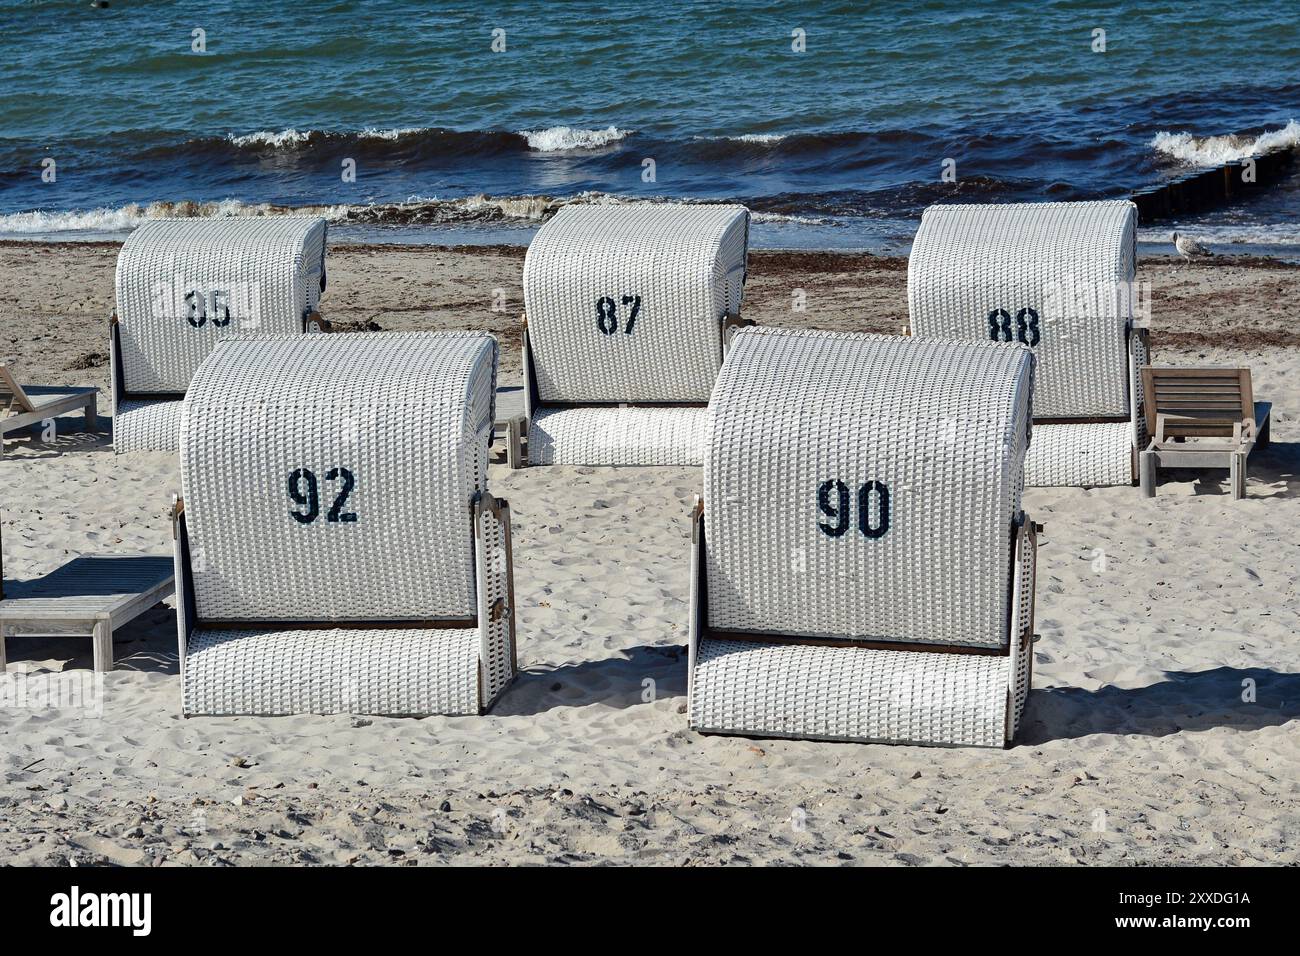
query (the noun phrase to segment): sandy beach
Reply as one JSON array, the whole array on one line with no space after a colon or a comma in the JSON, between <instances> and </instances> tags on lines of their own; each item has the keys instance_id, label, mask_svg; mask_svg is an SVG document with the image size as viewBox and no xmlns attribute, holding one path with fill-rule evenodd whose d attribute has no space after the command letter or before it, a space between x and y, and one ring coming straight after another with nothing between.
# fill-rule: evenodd
<instances>
[{"instance_id":1,"label":"sandy beach","mask_svg":"<svg viewBox=\"0 0 1300 956\"><path fill-rule=\"evenodd\" d=\"M1047 527L1039 552L1035 683L1017 744L1006 751L881 746L699 736L685 728L689 508L702 480L698 469L507 468L499 456L491 471L492 492L512 501L521 677L487 717L181 718L174 613L160 605L120 630L100 713L27 707L0 707L0 860L17 864L475 863L852 864L1293 864L1300 860L1300 585L1300 337L1294 322L1300 267L1221 257L1202 262L1143 260L1137 279L1150 284L1155 362L1250 366L1257 398L1273 402L1272 446L1251 457L1247 499L1232 501L1225 472L1169 472L1153 501L1132 487L1028 490L1024 508ZM117 244L0 243L0 357L31 383L99 386L102 430L89 435L70 417L50 444L34 433L6 442L0 474L5 579L35 578L83 552L172 552L168 508L179 481L175 454L112 455L108 416L107 328ZM502 340L501 384L518 382L523 248L335 246L322 311L337 327L364 329L486 329ZM857 254L751 252L744 314L764 324L897 333L907 320L906 260ZM9 672L21 679L91 667L90 640L18 637L8 640Z\"/></svg>"}]
</instances>

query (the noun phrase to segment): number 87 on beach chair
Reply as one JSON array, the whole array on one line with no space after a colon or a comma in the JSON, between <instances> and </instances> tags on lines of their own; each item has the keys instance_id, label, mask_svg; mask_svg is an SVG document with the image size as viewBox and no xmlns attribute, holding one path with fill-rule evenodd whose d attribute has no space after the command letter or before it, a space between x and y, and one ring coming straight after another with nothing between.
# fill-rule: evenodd
<instances>
[{"instance_id":1,"label":"number 87 on beach chair","mask_svg":"<svg viewBox=\"0 0 1300 956\"><path fill-rule=\"evenodd\" d=\"M175 509L179 641L184 714L354 713L400 715L481 713L490 707L515 676L516 660L509 507L487 489L487 456L493 421L498 342L484 333L347 333L326 335L242 336L223 341L199 368L184 402L180 451L183 497Z\"/></svg>"},{"instance_id":2,"label":"number 87 on beach chair","mask_svg":"<svg viewBox=\"0 0 1300 956\"><path fill-rule=\"evenodd\" d=\"M707 404L731 331L742 324L739 313L746 270L749 212L742 205L638 204L634 205L576 205L563 207L535 236L526 255L523 278L526 315L523 342L525 416L507 424L507 455L512 466L559 464L582 465L699 465ZM526 458L521 443L527 435Z\"/></svg>"},{"instance_id":3,"label":"number 87 on beach chair","mask_svg":"<svg viewBox=\"0 0 1300 956\"><path fill-rule=\"evenodd\" d=\"M942 745L1006 746L1015 736L1030 684L1036 527L1021 511L1022 471L1030 430L1034 356L1025 346L758 328L737 333L713 394L708 420L703 496L694 517L689 664L689 723L705 733Z\"/></svg>"},{"instance_id":4,"label":"number 87 on beach chair","mask_svg":"<svg viewBox=\"0 0 1300 956\"><path fill-rule=\"evenodd\" d=\"M109 326L114 452L176 451L182 402L196 369L222 336L239 333L288 333L320 330L323 325L317 310L325 285L326 220L312 217L277 216L147 221L124 241L116 267L117 310Z\"/></svg>"}]
</instances>

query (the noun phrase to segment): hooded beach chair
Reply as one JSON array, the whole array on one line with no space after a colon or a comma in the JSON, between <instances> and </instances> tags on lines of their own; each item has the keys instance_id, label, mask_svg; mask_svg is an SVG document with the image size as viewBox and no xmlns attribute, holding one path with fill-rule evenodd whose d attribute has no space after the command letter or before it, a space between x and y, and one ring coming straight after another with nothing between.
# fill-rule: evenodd
<instances>
[{"instance_id":1,"label":"hooded beach chair","mask_svg":"<svg viewBox=\"0 0 1300 956\"><path fill-rule=\"evenodd\" d=\"M703 497L694 514L689 652L689 724L699 732L894 743L1003 746L1014 738L1030 686L1036 530L1021 509L1023 460L1029 441L1034 358L1027 347L845 333L758 328L737 333L714 390L708 418Z\"/></svg>"},{"instance_id":2,"label":"hooded beach chair","mask_svg":"<svg viewBox=\"0 0 1300 956\"><path fill-rule=\"evenodd\" d=\"M742 324L739 313L746 270L749 212L739 205L638 204L565 206L538 232L527 250L523 276L526 315L523 342L526 417L515 421L508 434L508 457L513 468L524 463L519 441L527 430L527 465L699 465L707 403L731 329Z\"/></svg>"},{"instance_id":3,"label":"hooded beach chair","mask_svg":"<svg viewBox=\"0 0 1300 956\"><path fill-rule=\"evenodd\" d=\"M94 387L22 386L10 367L0 361L0 457L4 457L3 442L5 437L11 433L79 409L83 409L87 431L94 431L97 426L97 391Z\"/></svg>"},{"instance_id":4,"label":"hooded beach chair","mask_svg":"<svg viewBox=\"0 0 1300 956\"><path fill-rule=\"evenodd\" d=\"M1147 329L1133 315L1137 217L1135 204L1126 201L932 205L924 212L909 259L908 288L911 333L920 338L1020 342L1032 348L1038 360L1034 401L1035 438L1025 465L1027 485L1129 485L1137 480L1137 452L1144 446L1146 434L1139 368L1147 361Z\"/></svg>"},{"instance_id":5,"label":"hooded beach chair","mask_svg":"<svg viewBox=\"0 0 1300 956\"><path fill-rule=\"evenodd\" d=\"M116 265L117 309L110 326L110 356L115 452L177 449L181 403L196 369L221 337L236 332L289 333L321 328L318 303L325 286L326 221L316 217L275 217L162 220L143 222L124 242Z\"/></svg>"},{"instance_id":6,"label":"hooded beach chair","mask_svg":"<svg viewBox=\"0 0 1300 956\"><path fill-rule=\"evenodd\" d=\"M478 714L489 708L516 675L509 507L488 493L487 478L498 346L489 334L416 332L235 337L220 344L195 374L182 411L180 457L183 497L173 509L184 714L358 713L399 715Z\"/></svg>"}]
</instances>

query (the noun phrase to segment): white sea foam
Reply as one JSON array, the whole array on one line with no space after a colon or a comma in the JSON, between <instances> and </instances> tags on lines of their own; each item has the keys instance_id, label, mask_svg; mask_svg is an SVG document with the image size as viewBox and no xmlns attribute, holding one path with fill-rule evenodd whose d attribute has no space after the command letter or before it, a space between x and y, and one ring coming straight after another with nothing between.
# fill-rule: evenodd
<instances>
[{"instance_id":1,"label":"white sea foam","mask_svg":"<svg viewBox=\"0 0 1300 956\"><path fill-rule=\"evenodd\" d=\"M621 140L630 134L632 130L622 130L612 125L602 130L589 130L565 126L536 130L520 130L518 134L525 138L530 148L542 152L549 152L588 149L599 149Z\"/></svg>"},{"instance_id":2,"label":"white sea foam","mask_svg":"<svg viewBox=\"0 0 1300 956\"><path fill-rule=\"evenodd\" d=\"M1250 137L1233 134L1207 137L1196 137L1189 133L1159 132L1148 144L1154 149L1189 165L1212 167L1258 155L1276 148L1292 148L1300 146L1300 123L1292 119L1285 127Z\"/></svg>"},{"instance_id":3,"label":"white sea foam","mask_svg":"<svg viewBox=\"0 0 1300 956\"><path fill-rule=\"evenodd\" d=\"M749 133L731 136L695 136L691 138L698 140L715 141L720 140L762 144L768 145L777 143L787 138L787 134L771 133Z\"/></svg>"},{"instance_id":4,"label":"white sea foam","mask_svg":"<svg viewBox=\"0 0 1300 956\"><path fill-rule=\"evenodd\" d=\"M249 204L236 200L224 200L216 202L157 202L146 204L131 203L117 208L103 207L89 210L53 211L40 210L0 215L0 235L33 235L72 232L110 233L127 231L150 219L177 218L213 218L286 214L317 215L336 221L343 219L348 211L348 206L279 207L264 203Z\"/></svg>"},{"instance_id":5,"label":"white sea foam","mask_svg":"<svg viewBox=\"0 0 1300 956\"><path fill-rule=\"evenodd\" d=\"M277 149L289 146L296 146L306 142L313 131L309 130L300 131L294 128L289 128L278 132L268 131L261 131L240 135L229 134L226 139L236 146L242 147L253 146L269 146Z\"/></svg>"},{"instance_id":6,"label":"white sea foam","mask_svg":"<svg viewBox=\"0 0 1300 956\"><path fill-rule=\"evenodd\" d=\"M1217 245L1273 246L1285 246L1300 245L1300 227L1293 223L1261 223L1249 224L1241 223L1221 224L1191 223L1184 225L1173 223L1166 228L1154 229L1139 229L1138 242L1167 246L1172 251L1171 235L1174 230L1192 236L1201 242Z\"/></svg>"}]
</instances>

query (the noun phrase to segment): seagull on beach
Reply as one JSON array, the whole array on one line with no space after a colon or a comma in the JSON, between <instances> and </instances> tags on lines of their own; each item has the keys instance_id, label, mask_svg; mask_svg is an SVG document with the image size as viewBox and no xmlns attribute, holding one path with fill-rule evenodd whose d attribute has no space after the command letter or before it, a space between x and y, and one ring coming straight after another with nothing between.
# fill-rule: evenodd
<instances>
[{"instance_id":1,"label":"seagull on beach","mask_svg":"<svg viewBox=\"0 0 1300 956\"><path fill-rule=\"evenodd\" d=\"M1178 232L1173 232L1172 237L1176 249L1179 255L1188 260L1194 256L1212 256L1213 254L1195 239L1185 236L1180 236Z\"/></svg>"}]
</instances>

